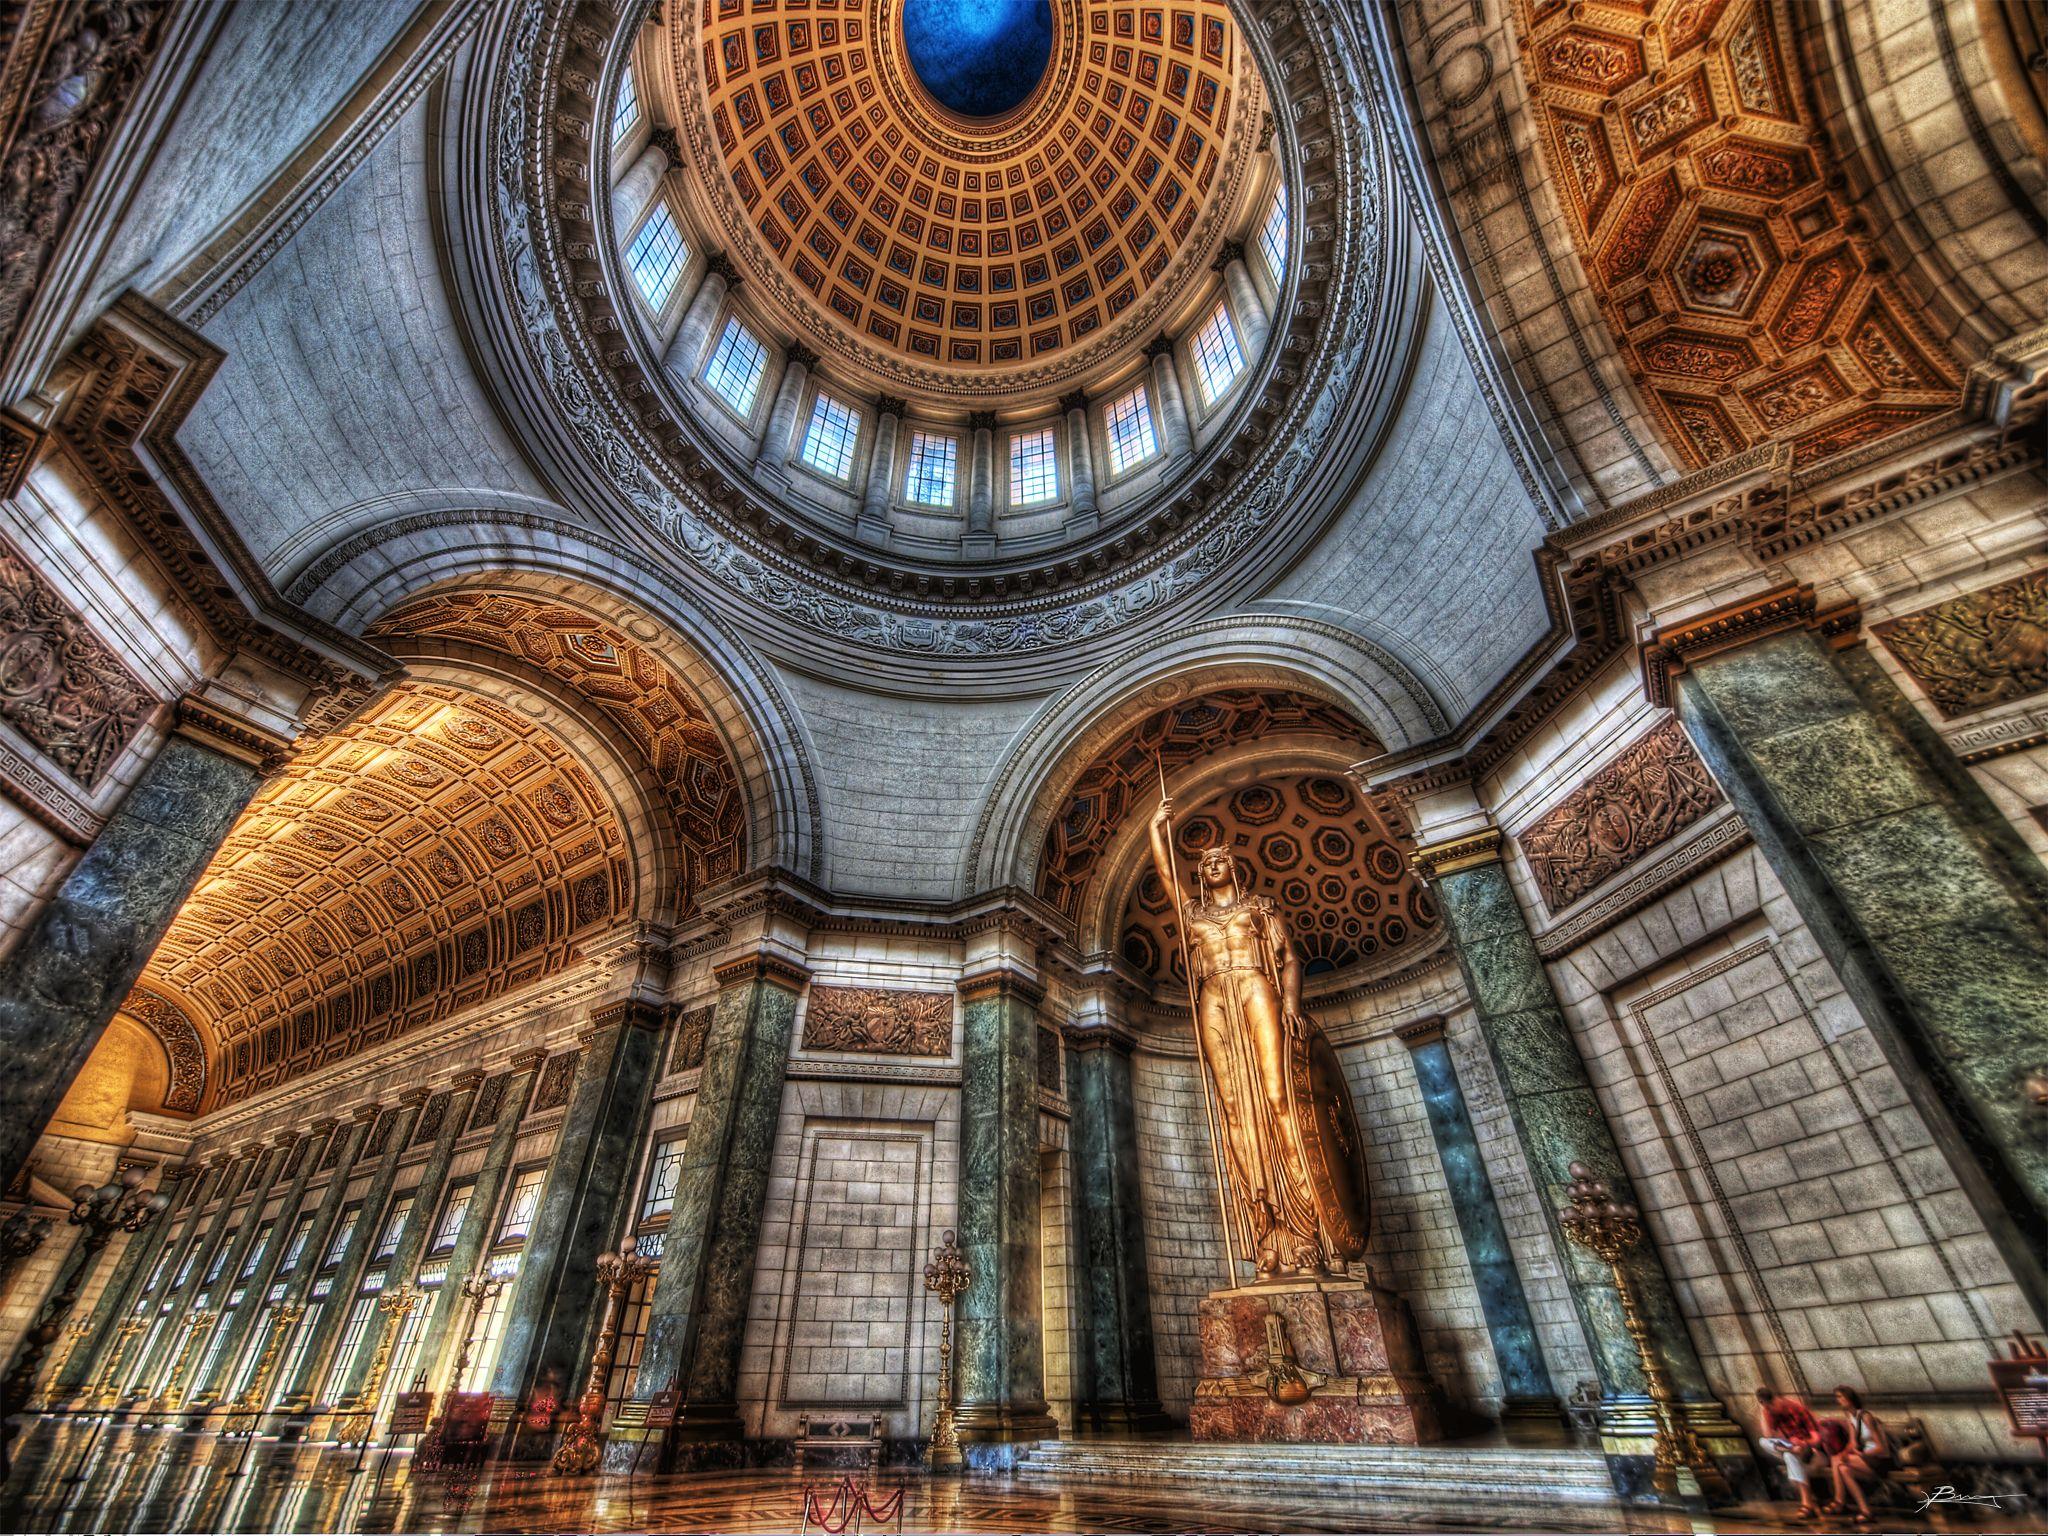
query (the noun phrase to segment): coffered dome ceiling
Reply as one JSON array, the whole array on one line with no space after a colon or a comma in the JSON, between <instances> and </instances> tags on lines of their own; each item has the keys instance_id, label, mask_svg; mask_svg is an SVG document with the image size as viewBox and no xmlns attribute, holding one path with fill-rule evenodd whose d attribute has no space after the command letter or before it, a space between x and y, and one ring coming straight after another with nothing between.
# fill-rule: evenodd
<instances>
[{"instance_id":1,"label":"coffered dome ceiling","mask_svg":"<svg viewBox=\"0 0 2048 1536\"><path fill-rule=\"evenodd\" d=\"M883 384L913 390L967 386L987 397L1011 383L1041 387L1079 376L1119 349L1150 339L1191 277L1204 273L1238 200L1265 102L1258 76L1223 0L1142 6L1123 0L1014 0L1000 7L922 0L815 8L806 0L714 0L704 8L672 6L666 31L675 97L669 105L716 221L744 272L775 296L808 342L833 351Z\"/></svg>"}]
</instances>

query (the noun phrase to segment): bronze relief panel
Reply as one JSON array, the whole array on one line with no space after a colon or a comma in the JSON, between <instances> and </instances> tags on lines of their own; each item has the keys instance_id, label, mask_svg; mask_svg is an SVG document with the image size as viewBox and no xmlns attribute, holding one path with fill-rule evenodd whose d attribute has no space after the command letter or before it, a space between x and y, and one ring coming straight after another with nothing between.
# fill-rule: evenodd
<instances>
[{"instance_id":1,"label":"bronze relief panel","mask_svg":"<svg viewBox=\"0 0 2048 1536\"><path fill-rule=\"evenodd\" d=\"M816 985L810 991L802 1043L809 1050L943 1057L951 1054L953 999L951 992Z\"/></svg>"},{"instance_id":2,"label":"bronze relief panel","mask_svg":"<svg viewBox=\"0 0 2048 1536\"><path fill-rule=\"evenodd\" d=\"M2041 570L1933 605L1925 610L1873 626L1873 631L1906 672L1923 688L1945 720L1983 710L2048 688L2048 570Z\"/></svg>"}]
</instances>

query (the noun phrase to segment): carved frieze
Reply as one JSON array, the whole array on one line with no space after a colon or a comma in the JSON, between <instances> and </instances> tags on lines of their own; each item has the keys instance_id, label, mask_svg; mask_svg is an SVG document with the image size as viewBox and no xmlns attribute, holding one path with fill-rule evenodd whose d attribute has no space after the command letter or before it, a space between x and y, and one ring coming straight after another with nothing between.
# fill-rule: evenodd
<instances>
[{"instance_id":1,"label":"carved frieze","mask_svg":"<svg viewBox=\"0 0 2048 1536\"><path fill-rule=\"evenodd\" d=\"M512 1076L509 1072L492 1075L478 1089L467 1124L466 1129L472 1131L492 1124L500 1111Z\"/></svg>"},{"instance_id":2,"label":"carved frieze","mask_svg":"<svg viewBox=\"0 0 2048 1536\"><path fill-rule=\"evenodd\" d=\"M943 1057L950 1053L954 999L949 992L815 985L811 988L803 1037L804 1048L814 1050Z\"/></svg>"},{"instance_id":3,"label":"carved frieze","mask_svg":"<svg viewBox=\"0 0 2048 1536\"><path fill-rule=\"evenodd\" d=\"M1061 1043L1057 1032L1040 1025L1037 1032L1036 1076L1039 1088L1054 1095L1062 1095L1064 1091L1061 1063Z\"/></svg>"},{"instance_id":4,"label":"carved frieze","mask_svg":"<svg viewBox=\"0 0 2048 1536\"><path fill-rule=\"evenodd\" d=\"M1548 911L1555 913L1698 820L1722 801L1722 793L1693 749L1677 719L1671 717L1625 751L1518 835L1517 841L1534 875Z\"/></svg>"},{"instance_id":5,"label":"carved frieze","mask_svg":"<svg viewBox=\"0 0 2048 1536\"><path fill-rule=\"evenodd\" d=\"M580 1052L572 1051L551 1057L544 1066L531 1108L532 1112L538 1113L561 1107L568 1101Z\"/></svg>"},{"instance_id":6,"label":"carved frieze","mask_svg":"<svg viewBox=\"0 0 2048 1536\"><path fill-rule=\"evenodd\" d=\"M12 544L0 538L0 718L81 786L91 790L138 733L157 701L115 653L57 591L45 581Z\"/></svg>"},{"instance_id":7,"label":"carved frieze","mask_svg":"<svg viewBox=\"0 0 2048 1536\"><path fill-rule=\"evenodd\" d=\"M1875 634L1947 719L1972 713L2041 691L2048 683L2048 568L1942 602L1913 614L1873 626Z\"/></svg>"},{"instance_id":8,"label":"carved frieze","mask_svg":"<svg viewBox=\"0 0 2048 1536\"><path fill-rule=\"evenodd\" d=\"M410 1145L416 1147L431 1143L439 1134L445 1121L452 1097L446 1090L435 1094L424 1107L415 1128Z\"/></svg>"}]
</instances>

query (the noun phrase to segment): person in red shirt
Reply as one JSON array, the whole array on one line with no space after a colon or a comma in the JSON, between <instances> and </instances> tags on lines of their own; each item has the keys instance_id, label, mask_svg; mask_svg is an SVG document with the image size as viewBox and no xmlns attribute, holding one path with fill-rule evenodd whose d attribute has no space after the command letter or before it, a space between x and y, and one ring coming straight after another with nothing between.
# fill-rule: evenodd
<instances>
[{"instance_id":1,"label":"person in red shirt","mask_svg":"<svg viewBox=\"0 0 2048 1536\"><path fill-rule=\"evenodd\" d=\"M1758 1389L1756 1397L1761 1409L1762 1436L1759 1442L1762 1451L1781 1458L1788 1479L1798 1491L1801 1518L1818 1517L1821 1511L1810 1482L1812 1469L1826 1465L1826 1457L1818 1450L1819 1426L1809 1409L1799 1398L1779 1394L1767 1387Z\"/></svg>"}]
</instances>

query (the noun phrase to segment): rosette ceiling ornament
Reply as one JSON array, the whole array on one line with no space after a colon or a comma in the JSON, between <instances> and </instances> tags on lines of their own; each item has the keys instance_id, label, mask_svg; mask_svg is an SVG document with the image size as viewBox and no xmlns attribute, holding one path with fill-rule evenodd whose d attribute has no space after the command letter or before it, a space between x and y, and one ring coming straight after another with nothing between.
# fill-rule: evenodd
<instances>
[{"instance_id":1,"label":"rosette ceiling ornament","mask_svg":"<svg viewBox=\"0 0 2048 1536\"><path fill-rule=\"evenodd\" d=\"M668 3L656 23L677 78L635 83L678 115L675 174L694 217L713 218L750 304L770 310L841 387L900 396L916 410L1051 411L1068 390L1104 388L1143 367L1143 348L1174 323L1181 286L1214 282L1217 250L1250 211L1227 206L1235 156L1254 154L1266 130L1290 210L1289 260L1267 343L1227 411L1155 493L1047 548L942 564L864 545L780 495L693 416L630 297L605 196L613 172L605 128L653 7L523 0L499 13L490 68L471 79L488 100L451 99L450 119L477 124L454 196L482 199L494 238L470 266L473 331L495 352L540 452L642 527L652 557L689 567L740 622L775 645L838 659L861 647L877 666L1065 660L1244 594L1293 559L1336 509L1388 424L1416 327L1411 248L1386 217L1392 195L1366 59L1330 8L1287 0L1194 0L1160 9L1112 0L1052 0L1043 74L1013 105L920 77L908 56L901 0L861 0L807 11L792 50L791 15L774 8L774 70L763 68L755 5ZM913 185L930 190L894 339L873 331L874 300L847 315L822 277L815 294L796 263L825 260L808 239L844 195L836 277L888 197L900 199L870 279L873 296L903 234ZM1094 260L1087 295L1058 276L1027 285L1021 231L1041 209L1035 154L1082 250L1097 210L1112 210L1098 251L1121 259L1107 293ZM1141 68L1157 82L1146 99L1177 105L1165 156L1151 138L1164 105L1149 105L1131 155L1105 154L1094 127L1116 81L1130 111ZM786 123L802 125L805 165L831 163L814 136L820 123L844 138L847 164L805 195L803 228L789 227ZM996 267L1014 266L1020 306L1034 288L1052 296L1052 314L994 327ZM980 284L979 362L950 362L966 313L956 281L971 266ZM1193 62L1211 50L1209 120L1193 110L1204 71L1171 76L1181 15ZM739 175L771 141L784 164L750 209ZM1063 190L1048 145L1073 146L1084 131L1098 153ZM1171 213L1135 199L1146 170L1184 183ZM935 344L912 341L916 297L943 294ZM903 194L863 157L879 144L906 173ZM743 129L737 96L751 86L765 121ZM767 108L767 73L793 93L780 115ZM981 179L979 222L966 219L969 170ZM797 66L817 66L815 98L802 96ZM781 252L763 226L772 211L789 243ZM1014 361L990 355L1004 336L1019 343ZM935 267L937 241L949 242L943 290ZM728 74L728 50L743 47L747 70ZM1076 220L1074 191L1086 190L1089 218ZM1269 82L1285 78L1288 95L1275 109ZM1153 231L1137 250L1140 206ZM958 109L996 101L985 118Z\"/></svg>"}]
</instances>

